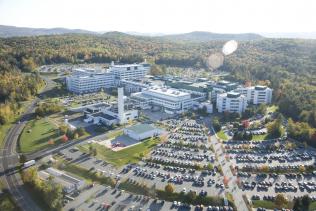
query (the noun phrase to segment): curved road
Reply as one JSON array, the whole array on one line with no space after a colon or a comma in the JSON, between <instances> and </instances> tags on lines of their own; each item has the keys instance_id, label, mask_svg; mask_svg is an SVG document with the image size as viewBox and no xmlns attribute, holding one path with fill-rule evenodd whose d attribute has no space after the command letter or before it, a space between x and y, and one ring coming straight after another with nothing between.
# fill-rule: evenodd
<instances>
[{"instance_id":1,"label":"curved road","mask_svg":"<svg viewBox=\"0 0 316 211\"><path fill-rule=\"evenodd\" d=\"M40 98L35 98L31 103L28 108L22 116L19 123L14 124L7 134L4 141L4 148L2 152L1 159L0 167L2 179L12 196L15 200L17 204L22 210L29 211L39 211L41 210L38 206L33 200L23 186L19 172L17 170L17 166L19 163L19 157L16 149L18 138L24 127L34 110L36 105L39 102ZM46 87L40 92L42 93L48 91L56 85L50 79L44 78L46 82Z\"/></svg>"}]
</instances>

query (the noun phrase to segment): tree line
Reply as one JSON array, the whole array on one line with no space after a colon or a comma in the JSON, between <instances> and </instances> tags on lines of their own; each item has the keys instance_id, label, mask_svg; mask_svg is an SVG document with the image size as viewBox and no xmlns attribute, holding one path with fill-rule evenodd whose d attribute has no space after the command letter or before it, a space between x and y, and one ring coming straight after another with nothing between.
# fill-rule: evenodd
<instances>
[{"instance_id":1,"label":"tree line","mask_svg":"<svg viewBox=\"0 0 316 211\"><path fill-rule=\"evenodd\" d=\"M200 43L190 42L180 42L154 38L128 35L114 32L106 35L72 35L74 34L30 37L6 38L0 39L0 73L20 70L31 73L39 65L59 63L82 63L120 61L126 63L142 62L146 58L150 63L159 65L152 73L165 73L165 66L203 68L207 70L207 60L212 53L221 52L224 41L213 41ZM296 122L307 122L311 127L316 128L316 117L315 113L316 103L316 40L284 39L263 39L255 41L241 41L236 52L225 57L223 65L218 69L232 73L224 79L238 80L241 84L250 81L254 84L265 84L271 86L274 90L273 100L279 107L279 111L284 115L291 118ZM6 92L1 95L7 96ZM18 96L20 92L16 92Z\"/></svg>"}]
</instances>

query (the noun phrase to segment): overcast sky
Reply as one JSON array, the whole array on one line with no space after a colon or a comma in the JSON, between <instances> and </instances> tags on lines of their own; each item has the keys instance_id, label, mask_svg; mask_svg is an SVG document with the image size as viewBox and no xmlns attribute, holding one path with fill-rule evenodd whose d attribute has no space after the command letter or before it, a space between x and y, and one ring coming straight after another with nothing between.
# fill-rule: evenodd
<instances>
[{"instance_id":1,"label":"overcast sky","mask_svg":"<svg viewBox=\"0 0 316 211\"><path fill-rule=\"evenodd\" d=\"M0 25L9 25L42 28L60 27L85 29L95 31L131 31L157 33L178 33L194 31L207 31L221 33L236 33L253 32L257 33L266 32L307 32L316 31L316 0L0 0Z\"/></svg>"}]
</instances>

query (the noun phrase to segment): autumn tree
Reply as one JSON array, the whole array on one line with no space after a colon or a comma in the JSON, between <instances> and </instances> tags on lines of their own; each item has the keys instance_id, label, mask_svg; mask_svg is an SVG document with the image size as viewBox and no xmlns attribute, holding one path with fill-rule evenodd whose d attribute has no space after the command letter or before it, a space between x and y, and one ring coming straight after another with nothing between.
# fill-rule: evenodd
<instances>
[{"instance_id":1,"label":"autumn tree","mask_svg":"<svg viewBox=\"0 0 316 211\"><path fill-rule=\"evenodd\" d=\"M170 193L169 194L174 192L174 189L173 184L172 186L169 182L165 187L165 189L166 193Z\"/></svg>"}]
</instances>

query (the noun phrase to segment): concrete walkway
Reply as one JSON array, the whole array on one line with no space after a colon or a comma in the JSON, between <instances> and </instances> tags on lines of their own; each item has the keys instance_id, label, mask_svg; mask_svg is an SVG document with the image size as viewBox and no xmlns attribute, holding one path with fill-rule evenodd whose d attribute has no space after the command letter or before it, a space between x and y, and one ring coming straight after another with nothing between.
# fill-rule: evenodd
<instances>
[{"instance_id":1,"label":"concrete walkway","mask_svg":"<svg viewBox=\"0 0 316 211\"><path fill-rule=\"evenodd\" d=\"M249 209L248 208L242 196L243 194L241 190L239 188L237 184L237 176L233 175L230 169L230 162L225 160L225 154L222 149L223 145L221 142L219 142L213 127L211 129L213 134L215 134L211 136L211 142L213 145L218 158L218 161L222 167L223 173L229 180L228 185L228 189L227 187L226 192L231 193L233 196L234 201L238 211L246 211Z\"/></svg>"}]
</instances>

